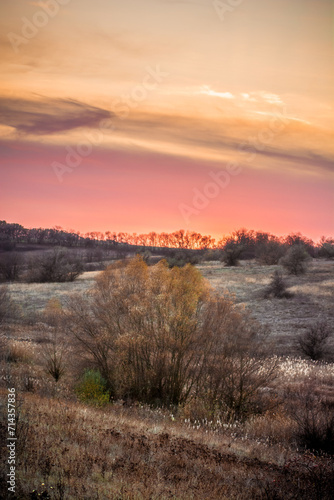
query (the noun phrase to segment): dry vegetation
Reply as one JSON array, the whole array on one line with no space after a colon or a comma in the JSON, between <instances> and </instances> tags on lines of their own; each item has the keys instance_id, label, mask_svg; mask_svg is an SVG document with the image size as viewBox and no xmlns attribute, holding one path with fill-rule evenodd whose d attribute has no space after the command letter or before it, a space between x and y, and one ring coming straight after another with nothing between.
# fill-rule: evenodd
<instances>
[{"instance_id":1,"label":"dry vegetation","mask_svg":"<svg viewBox=\"0 0 334 500\"><path fill-rule=\"evenodd\" d=\"M178 405L163 408L124 399L118 399L99 407L96 400L79 402L76 388L84 370L90 367L86 359L77 357L78 347L60 318L69 297L86 292L93 284L97 273L85 273L72 283L52 284L8 284L8 292L14 304L11 320L2 324L1 401L5 400L7 387L16 387L18 396L17 449L17 494L10 497L22 500L39 498L60 499L134 499L260 499L331 499L334 485L333 447L334 443L334 363L318 362L299 358L296 340L318 317L326 320L328 325L333 326L332 302L334 282L333 262L313 260L306 275L285 277L292 298L264 299L263 292L278 266L262 266L250 261L234 268L224 267L222 263L206 263L198 266L202 273L220 293L227 291L234 296L239 308L245 307L264 325L270 328L269 337L275 342L266 363L277 365L276 378L261 386L260 394L265 406L241 421L225 418L225 414L209 413L205 404L191 398ZM49 369L52 357L60 346L65 370L57 382ZM2 489L6 489L5 439L7 430L1 423L2 468ZM5 406L1 405L1 422L6 422Z\"/></svg>"},{"instance_id":2,"label":"dry vegetation","mask_svg":"<svg viewBox=\"0 0 334 500\"><path fill-rule=\"evenodd\" d=\"M273 274L280 266L262 266L253 261L243 261L240 266L235 268L225 267L220 263L216 262L205 263L198 266L205 278L220 292L227 290L234 296L237 303L244 304L262 324L268 325L277 342L277 353L282 354L298 354L295 345L296 336L304 331L313 322L318 318L326 319L333 330L334 324L334 311L333 307L334 285L334 266L332 261L327 260L313 259L309 266L308 272L301 276L285 276L288 291L292 294L292 298L285 298L278 300L274 298L262 300L264 290L268 285Z\"/></svg>"}]
</instances>

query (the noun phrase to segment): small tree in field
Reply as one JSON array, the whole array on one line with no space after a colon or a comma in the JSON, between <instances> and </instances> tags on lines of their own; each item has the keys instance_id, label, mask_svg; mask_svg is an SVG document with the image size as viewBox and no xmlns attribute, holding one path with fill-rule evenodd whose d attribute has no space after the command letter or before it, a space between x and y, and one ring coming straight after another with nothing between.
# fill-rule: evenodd
<instances>
[{"instance_id":1,"label":"small tree in field","mask_svg":"<svg viewBox=\"0 0 334 500\"><path fill-rule=\"evenodd\" d=\"M275 298L290 298L292 294L287 291L287 286L284 280L281 272L277 270L276 269L274 273L272 276L271 281L268 287L265 289L264 296L266 298L274 297Z\"/></svg>"},{"instance_id":2,"label":"small tree in field","mask_svg":"<svg viewBox=\"0 0 334 500\"><path fill-rule=\"evenodd\" d=\"M45 253L42 257L33 259L29 262L29 270L27 280L31 282L47 283L50 282L63 282L74 281L83 271L83 266L80 260L68 251L63 249L55 248L53 251Z\"/></svg>"},{"instance_id":3,"label":"small tree in field","mask_svg":"<svg viewBox=\"0 0 334 500\"><path fill-rule=\"evenodd\" d=\"M243 250L242 246L237 242L233 240L229 240L225 245L223 251L222 259L221 260L228 266L236 266L239 264L239 260Z\"/></svg>"},{"instance_id":4,"label":"small tree in field","mask_svg":"<svg viewBox=\"0 0 334 500\"><path fill-rule=\"evenodd\" d=\"M299 336L297 340L297 344L302 353L308 357L313 360L321 360L326 356L328 348L328 342L332 336L332 332L327 322L323 320L320 320L312 325L303 333Z\"/></svg>"},{"instance_id":5,"label":"small tree in field","mask_svg":"<svg viewBox=\"0 0 334 500\"><path fill-rule=\"evenodd\" d=\"M310 258L309 254L308 254L303 245L295 245L288 249L288 250L284 257L281 258L279 262L288 272L290 274L298 275L306 273L306 265Z\"/></svg>"}]
</instances>

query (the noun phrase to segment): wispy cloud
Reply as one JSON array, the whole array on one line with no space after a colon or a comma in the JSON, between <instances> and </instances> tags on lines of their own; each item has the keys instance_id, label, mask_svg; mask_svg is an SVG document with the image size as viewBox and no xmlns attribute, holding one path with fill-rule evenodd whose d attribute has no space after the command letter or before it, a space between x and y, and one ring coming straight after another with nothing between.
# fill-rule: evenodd
<instances>
[{"instance_id":1,"label":"wispy cloud","mask_svg":"<svg viewBox=\"0 0 334 500\"><path fill-rule=\"evenodd\" d=\"M225 99L234 99L235 97L232 93L228 92L219 92L214 90L209 87L211 86L203 85L199 91L195 93L208 95L210 96L219 97Z\"/></svg>"},{"instance_id":2,"label":"wispy cloud","mask_svg":"<svg viewBox=\"0 0 334 500\"><path fill-rule=\"evenodd\" d=\"M181 147L188 152L188 157L195 157L201 149L203 158L212 158L212 153L217 158L221 155L222 160L226 155L238 157L242 146L250 151L255 151L259 157L287 162L287 169L291 163L300 171L311 172L334 172L333 134L329 131L312 126L302 120L284 115L285 125L275 138L267 144L260 144L261 133L268 131L271 120L279 115L269 112L267 119L250 118L229 118L222 116L219 120L213 119L199 119L192 117L147 113L134 113L129 119L123 121L119 131L120 135L134 141L145 141L145 145L159 144L160 151L166 153L178 152Z\"/></svg>"},{"instance_id":3,"label":"wispy cloud","mask_svg":"<svg viewBox=\"0 0 334 500\"><path fill-rule=\"evenodd\" d=\"M8 98L0 98L0 124L12 127L20 133L38 135L49 135L68 131L82 127L97 127L101 120L110 118L113 115L109 111L71 99L58 99L44 98L39 100L35 100Z\"/></svg>"}]
</instances>

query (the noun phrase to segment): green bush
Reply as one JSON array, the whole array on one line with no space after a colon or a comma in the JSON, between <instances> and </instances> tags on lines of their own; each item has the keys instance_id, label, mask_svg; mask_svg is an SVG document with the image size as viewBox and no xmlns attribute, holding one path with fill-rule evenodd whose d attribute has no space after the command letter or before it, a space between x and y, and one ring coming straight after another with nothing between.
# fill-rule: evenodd
<instances>
[{"instance_id":1,"label":"green bush","mask_svg":"<svg viewBox=\"0 0 334 500\"><path fill-rule=\"evenodd\" d=\"M108 403L110 399L110 395L108 390L106 382L101 375L99 371L95 370L87 370L84 374L82 380L76 388L76 393L80 401L97 406L102 406Z\"/></svg>"}]
</instances>

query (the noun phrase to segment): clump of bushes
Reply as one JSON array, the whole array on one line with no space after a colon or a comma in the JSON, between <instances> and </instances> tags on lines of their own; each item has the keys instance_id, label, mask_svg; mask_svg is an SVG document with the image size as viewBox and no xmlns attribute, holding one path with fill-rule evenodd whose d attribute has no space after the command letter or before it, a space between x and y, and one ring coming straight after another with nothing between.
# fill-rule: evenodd
<instances>
[{"instance_id":1,"label":"clump of bushes","mask_svg":"<svg viewBox=\"0 0 334 500\"><path fill-rule=\"evenodd\" d=\"M199 263L201 259L201 258L198 252L191 250L179 250L172 252L167 258L167 262L169 267L171 268L175 266L179 267L183 267L187 264L191 264L194 265Z\"/></svg>"},{"instance_id":2,"label":"clump of bushes","mask_svg":"<svg viewBox=\"0 0 334 500\"><path fill-rule=\"evenodd\" d=\"M17 281L20 276L22 271L23 261L22 257L19 253L15 252L6 252L0 255L0 281L8 282Z\"/></svg>"},{"instance_id":3,"label":"clump of bushes","mask_svg":"<svg viewBox=\"0 0 334 500\"><path fill-rule=\"evenodd\" d=\"M95 289L87 298L74 297L70 304L69 328L83 351L101 374L112 397L140 401L151 404L170 406L184 405L190 397L196 397L204 400L209 412L216 409L229 420L241 420L257 410L258 397L262 387L267 385L275 373L275 359L266 359L266 347L267 333L244 312L240 311L228 296L221 297L213 291L196 268L188 264L181 268L175 266L171 270L165 260L149 267L138 255L125 266L113 265L98 277Z\"/></svg>"},{"instance_id":4,"label":"clump of bushes","mask_svg":"<svg viewBox=\"0 0 334 500\"><path fill-rule=\"evenodd\" d=\"M36 282L40 283L53 282L63 282L74 281L83 271L83 266L81 261L67 250L57 248L50 252L47 252L42 256L38 258L34 258L30 260L28 273L25 279L29 282Z\"/></svg>"},{"instance_id":5,"label":"clump of bushes","mask_svg":"<svg viewBox=\"0 0 334 500\"><path fill-rule=\"evenodd\" d=\"M310 260L310 256L305 249L304 245L294 245L289 248L284 257L281 258L279 262L287 271L289 274L298 275L304 274L306 271L306 266L309 260Z\"/></svg>"},{"instance_id":6,"label":"clump of bushes","mask_svg":"<svg viewBox=\"0 0 334 500\"><path fill-rule=\"evenodd\" d=\"M285 246L279 241L273 240L269 240L265 242L258 245L255 252L255 255L259 263L266 265L274 265L278 264L279 260L284 256L285 250Z\"/></svg>"},{"instance_id":7,"label":"clump of bushes","mask_svg":"<svg viewBox=\"0 0 334 500\"><path fill-rule=\"evenodd\" d=\"M98 370L86 370L82 378L81 382L77 385L76 389L76 393L80 401L97 406L102 406L108 403L110 399L110 395L108 390L106 381L103 378Z\"/></svg>"},{"instance_id":8,"label":"clump of bushes","mask_svg":"<svg viewBox=\"0 0 334 500\"><path fill-rule=\"evenodd\" d=\"M300 390L300 392L293 395L295 403L294 407L291 412L291 416L297 425L294 433L294 437L298 446L318 454L325 453L329 455L334 455L334 402L324 396L317 394L316 388L311 384Z\"/></svg>"},{"instance_id":9,"label":"clump of bushes","mask_svg":"<svg viewBox=\"0 0 334 500\"><path fill-rule=\"evenodd\" d=\"M318 248L318 253L319 257L325 258L332 259L334 258L334 240L331 238L327 238L327 239L323 237L321 240L319 250Z\"/></svg>"}]
</instances>

